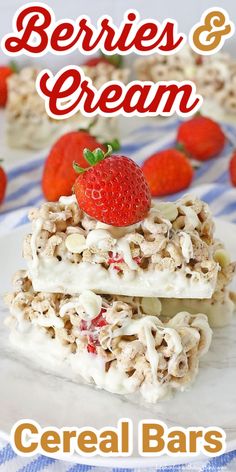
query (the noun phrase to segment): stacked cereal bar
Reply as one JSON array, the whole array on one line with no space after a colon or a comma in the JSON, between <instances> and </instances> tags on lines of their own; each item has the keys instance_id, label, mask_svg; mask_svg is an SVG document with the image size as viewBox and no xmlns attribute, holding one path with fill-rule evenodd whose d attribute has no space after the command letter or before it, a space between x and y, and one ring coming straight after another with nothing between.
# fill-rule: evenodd
<instances>
[{"instance_id":1,"label":"stacked cereal bar","mask_svg":"<svg viewBox=\"0 0 236 472\"><path fill-rule=\"evenodd\" d=\"M51 339L51 343L59 345L64 353L64 362L77 374L85 380L113 393L126 394L139 391L147 401L154 402L166 395L173 389L182 390L192 382L196 376L200 357L209 350L212 334L205 315L191 315L186 312L179 313L170 320L164 323L156 316L152 316L145 308L145 303L138 300L127 300L123 297L114 297L110 295L101 296L87 290L78 296L34 291L26 273L23 271L15 275L15 292L7 298L12 316L7 320L14 340L18 344L23 334L27 343L29 324L31 328L30 338L34 337L38 356L45 345L37 342L37 334L44 332L45 338Z\"/></svg>"},{"instance_id":2,"label":"stacked cereal bar","mask_svg":"<svg viewBox=\"0 0 236 472\"><path fill-rule=\"evenodd\" d=\"M212 56L198 56L191 48L186 46L178 54L167 56L158 55L137 59L135 65L137 78L141 80L149 80L156 82L163 80L175 80L180 81L187 80L191 80L197 85L197 90L204 98L204 102L201 111L216 119L217 114L219 120L222 116L225 119L235 120L236 116L236 62L234 58L228 54L220 52Z\"/></svg>"},{"instance_id":3,"label":"stacked cereal bar","mask_svg":"<svg viewBox=\"0 0 236 472\"><path fill-rule=\"evenodd\" d=\"M118 136L119 132L116 118L93 117L91 118L85 117L79 113L72 117L65 120L54 120L47 115L45 108L44 100L38 95L35 85L36 79L39 71L31 66L23 69L18 73L14 74L8 79L8 92L6 134L9 146L18 148L41 149L51 144L60 136L66 132L79 129L90 129L91 134L103 142L110 141ZM129 71L125 69L119 70L109 64L98 64L97 66L91 67L84 67L85 75L91 78L95 87L99 87L108 81L118 79L126 83L128 77Z\"/></svg>"},{"instance_id":4,"label":"stacked cereal bar","mask_svg":"<svg viewBox=\"0 0 236 472\"><path fill-rule=\"evenodd\" d=\"M146 219L132 226L116 228L99 222L91 218L78 207L75 196L63 197L56 203L46 203L38 210L33 210L29 216L32 223L33 232L26 239L24 247L24 256L27 260L31 279L35 290L68 293L76 293L80 290L89 289L101 293L107 293L150 297L187 298L210 298L214 291L220 266L214 257L217 245L213 236L214 227L207 204L188 196L174 203L153 203Z\"/></svg>"},{"instance_id":5,"label":"stacked cereal bar","mask_svg":"<svg viewBox=\"0 0 236 472\"><path fill-rule=\"evenodd\" d=\"M54 357L77 379L81 379L113 393L124 394L140 392L147 402L156 402L174 390L182 391L191 384L197 375L200 357L207 353L211 343L212 333L208 318L214 324L213 304L219 309L224 306L228 322L234 310L234 303L227 287L233 275L235 267L222 245L214 239L214 227L208 205L189 195L174 203L153 203L145 219L132 226L116 227L99 222L86 214L80 209L75 197L63 197L56 203L47 203L29 213L33 231L25 239L23 252L29 270L17 272L14 281L14 292L6 297L10 312L7 323L11 331L12 342L22 348L35 350L38 357L42 351L49 357Z\"/></svg>"}]
</instances>

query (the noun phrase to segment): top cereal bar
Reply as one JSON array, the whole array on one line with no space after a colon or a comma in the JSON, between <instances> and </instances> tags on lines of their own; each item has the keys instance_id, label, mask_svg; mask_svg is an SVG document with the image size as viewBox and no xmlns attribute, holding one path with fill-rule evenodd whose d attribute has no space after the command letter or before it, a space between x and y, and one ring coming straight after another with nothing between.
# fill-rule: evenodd
<instances>
[{"instance_id":1,"label":"top cereal bar","mask_svg":"<svg viewBox=\"0 0 236 472\"><path fill-rule=\"evenodd\" d=\"M55 293L76 294L88 289L97 293L135 296L177 298L211 298L215 289L220 266L213 256L220 244L214 240L214 225L207 204L191 196L186 196L174 203L153 203L147 217L139 223L128 227L118 228L101 223L87 216L79 207L74 196L62 197L55 203L45 203L39 208L31 211L29 217L32 222L32 233L25 238L23 254L27 261L29 274L35 290Z\"/></svg>"}]
</instances>

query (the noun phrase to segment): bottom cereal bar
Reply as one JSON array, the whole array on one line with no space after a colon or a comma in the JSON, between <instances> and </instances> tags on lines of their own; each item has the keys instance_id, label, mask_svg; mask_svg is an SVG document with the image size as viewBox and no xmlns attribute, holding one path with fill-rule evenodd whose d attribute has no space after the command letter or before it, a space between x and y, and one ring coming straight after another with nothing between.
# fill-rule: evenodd
<instances>
[{"instance_id":1,"label":"bottom cereal bar","mask_svg":"<svg viewBox=\"0 0 236 472\"><path fill-rule=\"evenodd\" d=\"M208 352L212 337L212 332L205 314L192 315L187 312L179 312L172 318L164 322L149 310L150 299L122 297L107 295L97 295L88 290L79 295L52 294L41 292L34 292L31 282L24 270L16 274L14 283L15 291L7 296L7 303L10 309L10 315L6 322L10 329L12 342L39 358L42 353L45 369L53 359L60 363L62 373L65 366L74 379L82 379L112 393L123 394L138 392L149 402L156 402L174 390L183 391L192 383L198 372L200 357ZM156 298L156 310L162 303Z\"/></svg>"},{"instance_id":2,"label":"bottom cereal bar","mask_svg":"<svg viewBox=\"0 0 236 472\"><path fill-rule=\"evenodd\" d=\"M234 292L230 291L229 287L235 273L235 263L230 261L228 254L224 249L219 249L216 254L218 254L218 259L221 266L221 270L218 274L216 288L211 299L174 299L162 298L161 303L162 307L160 312L166 317L171 317L180 311L187 311L193 314L199 313L199 311L207 315L210 326L214 328L223 327L230 324L236 307L236 296Z\"/></svg>"}]
</instances>

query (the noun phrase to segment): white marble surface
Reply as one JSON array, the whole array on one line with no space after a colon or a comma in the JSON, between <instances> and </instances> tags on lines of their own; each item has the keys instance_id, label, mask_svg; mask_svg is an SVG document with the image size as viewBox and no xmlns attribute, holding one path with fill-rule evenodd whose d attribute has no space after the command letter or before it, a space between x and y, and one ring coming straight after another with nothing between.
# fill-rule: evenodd
<instances>
[{"instance_id":1,"label":"white marble surface","mask_svg":"<svg viewBox=\"0 0 236 472\"><path fill-rule=\"evenodd\" d=\"M0 330L0 367L1 377L0 400L1 407L0 424L1 431L8 435L13 423L21 418L32 418L45 426L51 425L59 426L68 425L101 427L107 425L115 425L118 419L122 417L132 418L135 426L134 441L135 446L133 457L126 460L126 465L131 467L135 466L137 458L137 444L136 425L140 419L149 418L154 418L164 421L170 426L220 426L225 429L227 436L227 445L229 450L236 449L236 395L235 391L236 379L236 316L231 326L215 331L212 346L209 353L202 361L199 375L195 384L188 392L177 394L172 398L153 406L142 405L135 398L129 399L120 397L63 379L59 376L44 372L34 364L34 360L24 359L9 345L7 329L3 325L3 320L7 313L1 299L0 308L1 317ZM20 253L22 237L27 228L20 228L14 233L0 240L0 255L1 267L0 294L9 289L11 276L17 268L22 268ZM227 238L226 243L235 259L236 251L235 241L236 227L228 223L217 222L217 235ZM160 465L171 462L171 458L161 459ZM154 462L149 462L145 457L145 466L151 466ZM97 465L102 464L96 458L91 461ZM117 460L113 466L122 465ZM138 462L139 468L141 464L139 457Z\"/></svg>"}]
</instances>

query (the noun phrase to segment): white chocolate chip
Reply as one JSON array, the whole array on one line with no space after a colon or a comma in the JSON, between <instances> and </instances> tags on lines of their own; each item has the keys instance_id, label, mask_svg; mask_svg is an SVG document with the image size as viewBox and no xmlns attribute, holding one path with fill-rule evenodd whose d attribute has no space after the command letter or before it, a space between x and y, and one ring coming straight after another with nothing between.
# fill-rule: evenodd
<instances>
[{"instance_id":1,"label":"white chocolate chip","mask_svg":"<svg viewBox=\"0 0 236 472\"><path fill-rule=\"evenodd\" d=\"M65 241L66 248L72 253L82 253L83 251L86 247L86 240L84 236L80 234L74 234L76 233L68 235Z\"/></svg>"},{"instance_id":2,"label":"white chocolate chip","mask_svg":"<svg viewBox=\"0 0 236 472\"><path fill-rule=\"evenodd\" d=\"M173 221L177 218L178 214L178 210L175 204L170 202L163 202L155 205L160 212L163 218L172 222Z\"/></svg>"},{"instance_id":3,"label":"white chocolate chip","mask_svg":"<svg viewBox=\"0 0 236 472\"><path fill-rule=\"evenodd\" d=\"M198 216L194 210L194 209L185 205L181 205L180 208L181 211L186 215L185 222L185 229L188 230L192 230L198 227L200 222Z\"/></svg>"},{"instance_id":4,"label":"white chocolate chip","mask_svg":"<svg viewBox=\"0 0 236 472\"><path fill-rule=\"evenodd\" d=\"M70 196L62 196L59 198L59 202L64 205L70 205L74 203L78 203L77 202L75 195L74 194Z\"/></svg>"},{"instance_id":5,"label":"white chocolate chip","mask_svg":"<svg viewBox=\"0 0 236 472\"><path fill-rule=\"evenodd\" d=\"M119 239L117 244L118 250L118 252L122 254L125 262L131 270L137 270L139 266L138 266L137 262L133 259L129 242L129 238L125 236L123 238Z\"/></svg>"},{"instance_id":6,"label":"white chocolate chip","mask_svg":"<svg viewBox=\"0 0 236 472\"><path fill-rule=\"evenodd\" d=\"M107 251L111 251L114 246L116 242L116 240L110 236L112 235L107 231L103 229L97 229L89 232L86 241L86 247L89 248L94 247L98 249L98 250Z\"/></svg>"},{"instance_id":7,"label":"white chocolate chip","mask_svg":"<svg viewBox=\"0 0 236 472\"><path fill-rule=\"evenodd\" d=\"M190 259L194 257L193 247L190 235L187 233L182 231L182 232L179 233L182 252L184 258L187 263L189 263Z\"/></svg>"},{"instance_id":8,"label":"white chocolate chip","mask_svg":"<svg viewBox=\"0 0 236 472\"><path fill-rule=\"evenodd\" d=\"M214 260L220 264L221 268L223 268L227 267L230 263L230 257L228 253L225 249L219 249L215 252L214 256Z\"/></svg>"},{"instance_id":9,"label":"white chocolate chip","mask_svg":"<svg viewBox=\"0 0 236 472\"><path fill-rule=\"evenodd\" d=\"M97 295L91 291L87 290L82 293L79 297L79 304L83 307L87 320L87 318L92 319L99 315L101 311L102 305L102 300L101 296Z\"/></svg>"},{"instance_id":10,"label":"white chocolate chip","mask_svg":"<svg viewBox=\"0 0 236 472\"><path fill-rule=\"evenodd\" d=\"M157 298L148 298L144 297L141 302L141 306L143 310L143 312L147 315L154 316L158 316L161 314L162 306L162 305L159 299Z\"/></svg>"}]
</instances>

